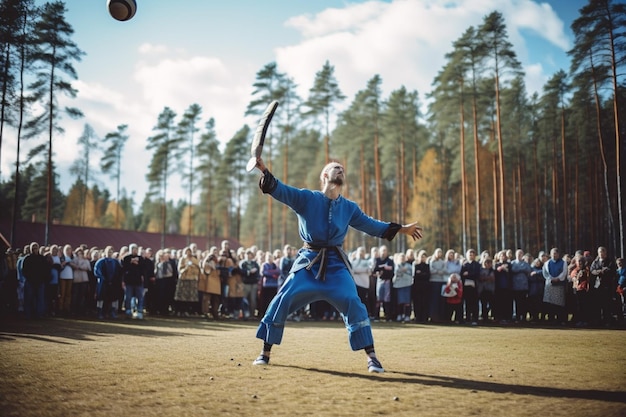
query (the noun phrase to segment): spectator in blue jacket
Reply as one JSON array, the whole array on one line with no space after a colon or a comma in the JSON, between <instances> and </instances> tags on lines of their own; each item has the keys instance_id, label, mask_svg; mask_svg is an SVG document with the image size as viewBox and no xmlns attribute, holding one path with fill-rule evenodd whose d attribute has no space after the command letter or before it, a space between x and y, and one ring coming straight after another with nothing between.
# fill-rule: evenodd
<instances>
[{"instance_id":1,"label":"spectator in blue jacket","mask_svg":"<svg viewBox=\"0 0 626 417\"><path fill-rule=\"evenodd\" d=\"M96 306L98 318L103 319L106 315L112 319L117 318L117 311L119 307L119 297L121 285L121 267L119 261L113 258L114 251L112 246L107 246L104 250L102 257L95 262L94 269L94 274L96 278Z\"/></svg>"}]
</instances>

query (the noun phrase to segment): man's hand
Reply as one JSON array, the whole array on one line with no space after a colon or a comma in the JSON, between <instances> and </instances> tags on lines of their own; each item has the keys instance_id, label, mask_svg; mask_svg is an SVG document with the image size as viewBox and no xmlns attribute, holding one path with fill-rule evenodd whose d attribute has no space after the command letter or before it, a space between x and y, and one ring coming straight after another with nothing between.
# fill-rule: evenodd
<instances>
[{"instance_id":1,"label":"man's hand","mask_svg":"<svg viewBox=\"0 0 626 417\"><path fill-rule=\"evenodd\" d=\"M264 163L261 157L257 157L257 162L256 167L261 173L265 171L267 168L264 164Z\"/></svg>"},{"instance_id":2,"label":"man's hand","mask_svg":"<svg viewBox=\"0 0 626 417\"><path fill-rule=\"evenodd\" d=\"M423 231L422 227L417 224L417 222L406 225L403 225L401 229L400 228L400 233L401 233L405 234L411 237L415 240L421 239L423 235Z\"/></svg>"}]
</instances>

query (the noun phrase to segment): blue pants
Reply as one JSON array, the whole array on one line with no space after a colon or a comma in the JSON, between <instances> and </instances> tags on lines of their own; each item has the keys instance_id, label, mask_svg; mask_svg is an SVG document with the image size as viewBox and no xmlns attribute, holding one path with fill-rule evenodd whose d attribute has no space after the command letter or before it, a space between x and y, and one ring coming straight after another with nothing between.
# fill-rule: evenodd
<instances>
[{"instance_id":1,"label":"blue pants","mask_svg":"<svg viewBox=\"0 0 626 417\"><path fill-rule=\"evenodd\" d=\"M342 262L331 257L327 270L325 280L316 280L317 266L310 271L301 269L289 275L285 282L271 302L257 330L257 338L261 339L270 344L280 344L283 335L284 325L288 315L315 301L324 300L333 305L341 314L349 334L349 340L352 350L359 350L374 344L367 310L359 298L354 281L348 269Z\"/></svg>"},{"instance_id":2,"label":"blue pants","mask_svg":"<svg viewBox=\"0 0 626 417\"><path fill-rule=\"evenodd\" d=\"M139 313L143 313L144 289L143 285L128 285L127 283L125 293L125 304L126 314L132 313L131 306L131 302L132 298L137 298L137 310Z\"/></svg>"},{"instance_id":3,"label":"blue pants","mask_svg":"<svg viewBox=\"0 0 626 417\"><path fill-rule=\"evenodd\" d=\"M42 283L33 283L26 280L24 286L24 312L26 318L40 318L44 316L45 310L45 285Z\"/></svg>"}]
</instances>

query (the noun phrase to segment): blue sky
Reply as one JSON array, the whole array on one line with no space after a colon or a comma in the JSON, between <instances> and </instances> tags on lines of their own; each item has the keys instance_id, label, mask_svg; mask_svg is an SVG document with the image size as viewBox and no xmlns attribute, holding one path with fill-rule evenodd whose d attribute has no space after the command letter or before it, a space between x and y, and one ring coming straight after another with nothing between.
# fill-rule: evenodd
<instances>
[{"instance_id":1,"label":"blue sky","mask_svg":"<svg viewBox=\"0 0 626 417\"><path fill-rule=\"evenodd\" d=\"M130 137L123 163L124 187L135 194L135 202L140 203L146 191L145 175L151 157L144 147L160 112L167 105L181 115L193 102L202 105L204 121L215 118L218 138L225 144L244 124L255 125L256 119L243 117L257 73L265 64L276 61L279 70L293 78L302 97L306 98L315 76L327 59L335 68L335 74L348 104L357 92L377 73L382 79L383 96L402 86L418 91L422 99L429 92L433 78L441 68L453 42L471 25L479 26L484 16L496 9L503 13L511 41L527 75L526 82L529 93L540 90L549 77L561 69L568 70L569 62L566 53L574 40L569 26L586 0L404 0L382 1L296 0L138 0L137 14L129 22L118 22L108 15L106 0L66 0L67 19L75 31L73 39L86 54L75 66L79 79L73 84L79 91L78 97L66 103L81 109L86 117L78 121L62 120L65 133L54 138L55 157L60 170L62 191L66 192L74 181L67 169L77 157L76 141L87 122L101 138L121 124L128 124ZM15 145L9 131L2 150L2 178L6 179L13 168ZM110 182L101 175L101 186ZM172 177L173 186L179 179Z\"/></svg>"}]
</instances>

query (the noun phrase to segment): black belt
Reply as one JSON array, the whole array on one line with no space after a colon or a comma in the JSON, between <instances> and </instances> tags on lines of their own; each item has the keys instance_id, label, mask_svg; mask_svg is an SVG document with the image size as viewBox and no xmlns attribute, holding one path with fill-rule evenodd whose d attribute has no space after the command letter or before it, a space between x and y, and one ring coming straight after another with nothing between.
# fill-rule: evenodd
<instances>
[{"instance_id":1,"label":"black belt","mask_svg":"<svg viewBox=\"0 0 626 417\"><path fill-rule=\"evenodd\" d=\"M320 266L317 274L315 278L320 280L325 281L325 278L328 261L328 251L330 250L334 251L338 254L345 265L350 269L351 267L350 263L347 257L343 251L340 246L316 246L306 242L303 243L303 248L306 249L318 252L318 253L305 268L310 271L315 263L320 262Z\"/></svg>"}]
</instances>

